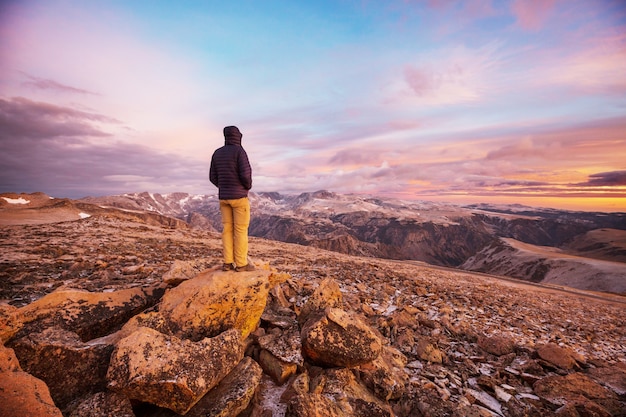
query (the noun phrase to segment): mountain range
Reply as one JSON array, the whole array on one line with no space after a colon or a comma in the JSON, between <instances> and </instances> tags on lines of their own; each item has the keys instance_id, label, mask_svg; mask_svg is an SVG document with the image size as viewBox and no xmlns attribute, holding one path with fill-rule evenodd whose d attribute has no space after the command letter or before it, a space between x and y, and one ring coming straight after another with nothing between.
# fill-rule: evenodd
<instances>
[{"instance_id":1,"label":"mountain range","mask_svg":"<svg viewBox=\"0 0 626 417\"><path fill-rule=\"evenodd\" d=\"M546 284L564 285L580 289L619 293L626 293L626 213L578 212L550 209L532 208L520 205L457 205L424 201L412 201L356 195L344 195L322 190L294 195L261 192L250 194L252 216L249 232L251 236L315 247L347 254L388 259L418 261L440 266L505 276ZM87 197L77 202L138 212L153 213L185 221L191 227L218 231L222 228L217 195L193 195L185 193L156 194L143 192L103 197Z\"/></svg>"}]
</instances>

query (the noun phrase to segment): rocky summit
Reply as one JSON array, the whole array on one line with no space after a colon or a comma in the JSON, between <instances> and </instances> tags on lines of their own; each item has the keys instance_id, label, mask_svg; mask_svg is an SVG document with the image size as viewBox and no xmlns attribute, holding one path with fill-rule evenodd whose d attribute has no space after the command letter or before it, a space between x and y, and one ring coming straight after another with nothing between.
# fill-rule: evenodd
<instances>
[{"instance_id":1,"label":"rocky summit","mask_svg":"<svg viewBox=\"0 0 626 417\"><path fill-rule=\"evenodd\" d=\"M626 297L619 295L537 284L433 266L417 262L353 256L311 247L251 237L250 257L257 270L246 272L222 271L220 234L163 216L103 208L85 215L80 207L62 203L44 210L15 214L0 227L0 416L132 417L193 416L291 417L354 416L626 416Z\"/></svg>"}]
</instances>

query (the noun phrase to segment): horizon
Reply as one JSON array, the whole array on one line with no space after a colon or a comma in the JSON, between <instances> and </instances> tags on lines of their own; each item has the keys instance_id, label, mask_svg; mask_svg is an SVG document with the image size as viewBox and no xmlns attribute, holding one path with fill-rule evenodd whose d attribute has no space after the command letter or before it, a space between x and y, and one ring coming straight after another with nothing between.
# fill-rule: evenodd
<instances>
[{"instance_id":1,"label":"horizon","mask_svg":"<svg viewBox=\"0 0 626 417\"><path fill-rule=\"evenodd\" d=\"M302 194L312 194L320 192L328 192L347 197L352 196L362 198L383 199L402 201L412 203L427 203L447 205L455 207L465 207L485 205L491 208L520 208L532 210L554 210L572 212L579 212L611 214L626 214L626 210L622 211L618 210L609 211L605 210L589 209L588 210L581 208L577 205L571 208L563 207L556 207L537 205L529 205L522 202L496 202L472 201L456 202L449 200L441 199L407 198L367 193L343 193L330 190L318 189L320 190L309 190L294 192L266 191L249 191L255 195L275 193L284 196L298 196ZM125 192L113 194L105 194L97 195L93 194L76 197L71 197L56 195L51 195L42 191L32 192L9 192L1 191L0 195L7 194L13 194L21 196L38 193L42 193L54 199L63 199L78 200L90 198L110 197L132 195L137 195L146 193L152 196L157 195L165 196L173 194L181 193L193 196L212 196L217 197L218 193L217 190L207 193L190 193L181 191L159 192L144 191L139 191Z\"/></svg>"},{"instance_id":2,"label":"horizon","mask_svg":"<svg viewBox=\"0 0 626 417\"><path fill-rule=\"evenodd\" d=\"M619 0L447 0L370 2L361 0L294 2L275 0L260 5L255 1L173 3L161 0L148 2L53 0L4 1L0 6L0 193L42 192L62 198L115 195L141 190L164 193L209 194L216 191L207 178L212 151L223 145L223 126L238 125L253 168L253 189L288 194L326 190L334 192L456 204L511 204L576 211L626 212L626 4Z\"/></svg>"}]
</instances>

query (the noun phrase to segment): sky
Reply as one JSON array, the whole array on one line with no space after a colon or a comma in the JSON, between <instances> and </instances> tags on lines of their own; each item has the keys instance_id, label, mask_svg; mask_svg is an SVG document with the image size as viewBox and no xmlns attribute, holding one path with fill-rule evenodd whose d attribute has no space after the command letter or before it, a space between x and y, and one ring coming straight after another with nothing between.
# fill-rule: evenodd
<instances>
[{"instance_id":1,"label":"sky","mask_svg":"<svg viewBox=\"0 0 626 417\"><path fill-rule=\"evenodd\" d=\"M622 0L369 0L301 1L25 0L0 2L0 192L44 192L50 196L76 198L137 192L211 194L217 191L208 178L211 154L224 143L222 127L238 125L253 169L253 192L274 191L290 194L320 190L452 203L501 203L591 211L626 211L626 3Z\"/></svg>"}]
</instances>

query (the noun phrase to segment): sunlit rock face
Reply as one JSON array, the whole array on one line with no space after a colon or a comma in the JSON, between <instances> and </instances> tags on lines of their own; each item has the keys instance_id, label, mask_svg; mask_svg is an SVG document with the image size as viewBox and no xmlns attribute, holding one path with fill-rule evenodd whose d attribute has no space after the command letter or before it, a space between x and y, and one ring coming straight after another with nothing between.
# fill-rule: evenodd
<instances>
[{"instance_id":1,"label":"sunlit rock face","mask_svg":"<svg viewBox=\"0 0 626 417\"><path fill-rule=\"evenodd\" d=\"M151 403L184 414L223 379L243 359L243 347L240 334L236 329L229 330L213 338L207 338L197 342L179 339L172 336L167 336L148 328L140 328L129 336L118 342L112 355L107 374L108 388L125 395L129 398Z\"/></svg>"},{"instance_id":2,"label":"sunlit rock face","mask_svg":"<svg viewBox=\"0 0 626 417\"><path fill-rule=\"evenodd\" d=\"M330 366L352 367L373 361L379 356L382 349L382 341L371 328L357 317L340 309L329 308L322 314L314 315L307 320L302 329L302 343L303 353L314 363Z\"/></svg>"},{"instance_id":3,"label":"sunlit rock face","mask_svg":"<svg viewBox=\"0 0 626 417\"><path fill-rule=\"evenodd\" d=\"M65 409L72 401L86 394L103 390L107 387L105 377L109 360L114 346L107 343L83 343L76 333L55 327L50 327L39 333L32 333L14 341L12 345L24 370L41 379L48 385L53 400L61 409Z\"/></svg>"},{"instance_id":4,"label":"sunlit rock face","mask_svg":"<svg viewBox=\"0 0 626 417\"><path fill-rule=\"evenodd\" d=\"M229 328L237 328L245 338L257 327L266 304L269 288L269 271L260 270L246 273L220 272L203 273L190 280L184 282L177 287L170 290L165 294L159 306L159 312L171 323L171 328L178 337L187 338L195 340L216 335Z\"/></svg>"},{"instance_id":5,"label":"sunlit rock face","mask_svg":"<svg viewBox=\"0 0 626 417\"><path fill-rule=\"evenodd\" d=\"M0 411L0 416L63 417L60 410L54 403L52 399L47 385L41 380L28 373L23 371L13 350L2 345L0 348L0 401L2 408Z\"/></svg>"}]
</instances>

